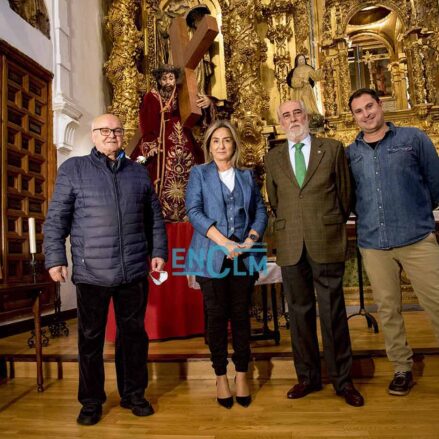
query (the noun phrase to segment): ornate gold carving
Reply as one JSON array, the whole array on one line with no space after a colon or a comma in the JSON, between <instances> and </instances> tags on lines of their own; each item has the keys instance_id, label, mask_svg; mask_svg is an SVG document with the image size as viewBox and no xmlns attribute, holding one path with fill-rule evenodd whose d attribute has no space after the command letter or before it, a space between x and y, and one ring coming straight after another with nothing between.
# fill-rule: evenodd
<instances>
[{"instance_id":1,"label":"ornate gold carving","mask_svg":"<svg viewBox=\"0 0 439 439\"><path fill-rule=\"evenodd\" d=\"M322 36L322 46L330 46L332 43L332 34L331 29L332 31L331 20L331 9L332 8L329 7L325 8L325 10L323 19Z\"/></svg>"},{"instance_id":2,"label":"ornate gold carving","mask_svg":"<svg viewBox=\"0 0 439 439\"><path fill-rule=\"evenodd\" d=\"M408 107L406 91L406 83L405 79L406 75L405 64L396 61L389 64L390 73L392 82L394 86L395 97L397 105L396 110L403 110Z\"/></svg>"},{"instance_id":3,"label":"ornate gold carving","mask_svg":"<svg viewBox=\"0 0 439 439\"><path fill-rule=\"evenodd\" d=\"M409 67L409 80L410 78L412 96L411 97L412 105L425 104L426 98L424 67L422 61L422 43L416 31L407 35L405 39L405 46Z\"/></svg>"},{"instance_id":4,"label":"ornate gold carving","mask_svg":"<svg viewBox=\"0 0 439 439\"><path fill-rule=\"evenodd\" d=\"M262 162L265 149L265 139L262 133L263 122L261 117L268 107L267 102L268 98L261 82L260 67L266 60L266 46L259 36L256 30L257 19L261 19L261 6L259 0L250 2L245 0L231 0L223 3L223 32L230 65L226 74L229 94L229 98L233 102L234 112L232 119L237 126L242 142L243 158L246 165L254 167L262 166Z\"/></svg>"},{"instance_id":5,"label":"ornate gold carving","mask_svg":"<svg viewBox=\"0 0 439 439\"><path fill-rule=\"evenodd\" d=\"M118 116L124 124L126 135L124 141L126 146L138 127L138 111L140 100L139 91L143 93L146 89L145 77L137 70L137 62L143 49L142 33L137 28L135 24L136 16L138 12L139 0L114 0L105 19L105 26L111 38L113 45L109 59L104 65L106 75L113 88L113 101L108 110Z\"/></svg>"},{"instance_id":6,"label":"ornate gold carving","mask_svg":"<svg viewBox=\"0 0 439 439\"><path fill-rule=\"evenodd\" d=\"M322 32L320 40L312 42L322 49L319 58L324 77L322 91L327 133L348 143L355 137L356 130L349 113L347 104L351 89L349 66L347 57L348 43L347 27L352 17L367 6L385 7L395 12L400 24L392 28L394 57L389 61L395 103L386 107L386 117L400 125L413 125L424 129L432 138L435 144L439 146L439 9L435 0L325 0L323 22L317 23ZM263 117L273 121L275 114L267 115L268 99L265 91L275 85L278 94L274 98L283 100L289 95L285 80L295 53L309 53L309 3L298 0L212 0L222 17L225 56L223 65L226 77L227 97L232 104L233 115L243 139L244 159L249 166L261 165L266 141L261 133L269 127L263 127ZM199 0L142 0L143 39L146 46L144 61L145 80L141 79L135 67L142 38L135 27L138 0L112 0L112 9L118 9L111 21L127 29L114 38L113 51L120 61L109 60L107 76L117 64L119 69L111 81L114 87L113 109L126 118L133 128L137 128L138 88L149 88L150 72L162 58L166 49L159 36L166 33L167 24L174 13L180 15ZM266 48L263 40L265 36L273 45L273 60L266 61ZM274 80L271 74L261 76L261 65L274 70ZM412 109L408 110L407 95L411 98ZM288 53L290 45L296 49L294 53Z\"/></svg>"},{"instance_id":7,"label":"ornate gold carving","mask_svg":"<svg viewBox=\"0 0 439 439\"><path fill-rule=\"evenodd\" d=\"M337 97L336 82L334 76L335 71L334 70L332 57L323 55L322 69L324 77L323 84L323 94L324 104L326 116L335 116L337 113Z\"/></svg>"},{"instance_id":8,"label":"ornate gold carving","mask_svg":"<svg viewBox=\"0 0 439 439\"><path fill-rule=\"evenodd\" d=\"M337 70L339 81L339 97L340 95L339 109L344 112L349 112L348 103L349 97L351 93L351 85L349 68L348 61L348 49L346 41L344 40L339 41L337 47Z\"/></svg>"},{"instance_id":9,"label":"ornate gold carving","mask_svg":"<svg viewBox=\"0 0 439 439\"><path fill-rule=\"evenodd\" d=\"M323 26L322 47L325 53L323 67L325 74L325 80L323 92L327 114L331 116L348 111L347 102L351 89L349 70L347 59L347 49L345 42L347 26L352 17L366 6L385 7L395 12L401 23L400 29L393 42L393 49L397 55L389 66L392 76L392 80L395 101L398 109L407 108L407 102L405 86L405 79L408 73L409 78L410 96L412 106L437 103L439 99L437 91L439 80L438 73L439 47L438 27L439 17L437 3L432 0L369 0L366 5L362 0L327 0L325 4L325 12L323 20ZM330 68L331 63L335 69L335 83L333 87L333 74ZM405 69L403 63L407 63L409 69Z\"/></svg>"},{"instance_id":10,"label":"ornate gold carving","mask_svg":"<svg viewBox=\"0 0 439 439\"><path fill-rule=\"evenodd\" d=\"M159 11L159 0L144 0L144 7L142 10L142 20L144 32L145 57L144 59L145 85L147 90L152 89L152 80L153 82L152 72L154 68L158 67L157 58L158 60L157 51L157 44L158 32L156 29L156 11Z\"/></svg>"},{"instance_id":11,"label":"ornate gold carving","mask_svg":"<svg viewBox=\"0 0 439 439\"><path fill-rule=\"evenodd\" d=\"M310 33L309 24L308 2L302 1L297 1L296 4L294 18L294 24L296 44L296 53L300 53L306 55L309 53L307 45Z\"/></svg>"},{"instance_id":12,"label":"ornate gold carving","mask_svg":"<svg viewBox=\"0 0 439 439\"><path fill-rule=\"evenodd\" d=\"M414 126L424 130L439 149L439 107L430 105L439 102L438 88L439 84L439 9L433 0L372 0L367 2L367 6L383 6L395 11L401 22L400 36L395 36L395 51L399 55L389 64L394 92L399 94L395 98L399 106L392 111L386 111L386 119L400 126ZM344 40L347 26L351 18L366 5L362 0L329 0L326 4L323 26L322 47L324 51L322 66L325 76L323 93L328 121L326 134L337 138L347 144L351 143L358 131L347 108L347 101L351 88L348 80L346 44ZM412 109L407 109L407 91L405 85L408 76L408 82Z\"/></svg>"},{"instance_id":13,"label":"ornate gold carving","mask_svg":"<svg viewBox=\"0 0 439 439\"><path fill-rule=\"evenodd\" d=\"M293 30L291 24L294 8L294 3L287 0L276 0L263 8L263 14L268 23L267 37L274 46L274 55L273 59L275 68L275 76L280 97L281 102L286 101L289 96L289 88L286 79L288 73L291 68L290 55L288 48L288 42L293 35Z\"/></svg>"}]
</instances>

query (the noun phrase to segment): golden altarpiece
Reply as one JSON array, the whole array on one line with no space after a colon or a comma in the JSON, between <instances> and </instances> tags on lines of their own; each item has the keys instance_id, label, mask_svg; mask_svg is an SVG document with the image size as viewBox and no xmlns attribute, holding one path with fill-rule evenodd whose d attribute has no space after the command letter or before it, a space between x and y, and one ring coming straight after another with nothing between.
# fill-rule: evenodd
<instances>
[{"instance_id":1,"label":"golden altarpiece","mask_svg":"<svg viewBox=\"0 0 439 439\"><path fill-rule=\"evenodd\" d=\"M138 126L138 109L141 96L152 84L152 70L169 58L169 27L173 17L185 15L189 9L202 3L218 21L220 32L210 50L213 71L209 92L227 105L232 120L237 126L242 140L246 164L263 172L263 157L271 140L282 137L276 118L276 105L292 95L286 79L298 54L304 54L307 61L320 75L313 92L322 117L315 129L317 134L337 138L347 145L354 139L357 129L348 108L348 99L352 91L363 86L376 89L384 103L388 119L399 125L417 126L425 131L439 148L439 6L437 0L397 0L391 1L323 0L108 0L105 27L110 50L104 70L112 88L111 110L122 117L127 130L128 140L135 136ZM347 284L353 285L355 281L349 282L349 263ZM350 293L347 287L348 302Z\"/></svg>"}]
</instances>

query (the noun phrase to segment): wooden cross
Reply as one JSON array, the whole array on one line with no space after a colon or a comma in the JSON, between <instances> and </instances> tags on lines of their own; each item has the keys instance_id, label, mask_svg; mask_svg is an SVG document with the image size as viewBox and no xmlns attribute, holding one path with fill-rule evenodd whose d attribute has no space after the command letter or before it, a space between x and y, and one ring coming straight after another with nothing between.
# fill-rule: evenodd
<instances>
[{"instance_id":1,"label":"wooden cross","mask_svg":"<svg viewBox=\"0 0 439 439\"><path fill-rule=\"evenodd\" d=\"M186 21L183 17L178 17L173 20L169 31L172 56L174 65L180 68L183 76L181 84L179 86L179 93L178 97L181 120L183 125L190 128L194 126L203 113L196 103L198 91L197 79L195 69L213 42L219 31L216 19L210 15L205 15L199 24L191 40L190 39L187 26Z\"/></svg>"}]
</instances>

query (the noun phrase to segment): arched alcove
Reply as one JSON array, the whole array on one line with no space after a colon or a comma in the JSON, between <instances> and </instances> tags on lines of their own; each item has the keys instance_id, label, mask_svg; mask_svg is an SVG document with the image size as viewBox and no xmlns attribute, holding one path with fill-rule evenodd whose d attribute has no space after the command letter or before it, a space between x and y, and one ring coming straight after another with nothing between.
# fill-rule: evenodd
<instances>
[{"instance_id":1,"label":"arched alcove","mask_svg":"<svg viewBox=\"0 0 439 439\"><path fill-rule=\"evenodd\" d=\"M404 73L406 72L406 57L401 46L401 40L404 24L401 19L399 13L390 6L376 3L363 6L354 6L347 16L345 32L348 43L348 57L349 71L352 91L359 88L366 87L375 89L380 96L387 110L399 110L408 108L408 83Z\"/></svg>"}]
</instances>

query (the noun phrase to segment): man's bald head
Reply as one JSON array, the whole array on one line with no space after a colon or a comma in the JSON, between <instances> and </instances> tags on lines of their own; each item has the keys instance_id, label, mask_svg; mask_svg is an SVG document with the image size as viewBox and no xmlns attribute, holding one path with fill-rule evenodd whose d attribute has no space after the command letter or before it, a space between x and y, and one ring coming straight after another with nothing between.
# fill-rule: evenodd
<instances>
[{"instance_id":1,"label":"man's bald head","mask_svg":"<svg viewBox=\"0 0 439 439\"><path fill-rule=\"evenodd\" d=\"M104 154L112 160L115 160L117 152L122 148L123 140L123 127L119 118L112 114L104 114L95 118L92 123L92 140L98 151Z\"/></svg>"},{"instance_id":2,"label":"man's bald head","mask_svg":"<svg viewBox=\"0 0 439 439\"><path fill-rule=\"evenodd\" d=\"M119 118L113 114L107 113L96 117L92 122L92 131L97 128L103 127L104 125L103 124L111 123L116 124L120 124L117 126L122 127L122 124Z\"/></svg>"}]
</instances>

